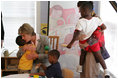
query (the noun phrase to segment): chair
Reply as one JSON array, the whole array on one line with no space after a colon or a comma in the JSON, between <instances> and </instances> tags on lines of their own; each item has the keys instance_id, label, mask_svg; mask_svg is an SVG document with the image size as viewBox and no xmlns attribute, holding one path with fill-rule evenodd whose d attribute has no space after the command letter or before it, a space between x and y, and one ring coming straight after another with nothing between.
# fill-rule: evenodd
<instances>
[{"instance_id":1,"label":"chair","mask_svg":"<svg viewBox=\"0 0 118 79\"><path fill-rule=\"evenodd\" d=\"M3 74L2 73L3 72L1 68L1 76L1 78Z\"/></svg>"},{"instance_id":2,"label":"chair","mask_svg":"<svg viewBox=\"0 0 118 79\"><path fill-rule=\"evenodd\" d=\"M63 69L62 70L62 74L64 78L73 78L74 76L74 72L73 74L72 70L65 68Z\"/></svg>"},{"instance_id":3,"label":"chair","mask_svg":"<svg viewBox=\"0 0 118 79\"><path fill-rule=\"evenodd\" d=\"M50 45L51 49L55 49L58 50L59 40L59 36L47 36L49 37Z\"/></svg>"}]
</instances>

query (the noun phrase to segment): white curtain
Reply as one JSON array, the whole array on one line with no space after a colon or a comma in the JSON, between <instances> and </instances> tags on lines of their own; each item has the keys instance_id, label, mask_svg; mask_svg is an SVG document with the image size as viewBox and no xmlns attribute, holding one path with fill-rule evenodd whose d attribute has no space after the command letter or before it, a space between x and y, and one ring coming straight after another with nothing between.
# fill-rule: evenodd
<instances>
[{"instance_id":1,"label":"white curtain","mask_svg":"<svg viewBox=\"0 0 118 79\"><path fill-rule=\"evenodd\" d=\"M3 22L5 34L4 41L4 45L2 46L10 51L10 52L16 49L18 49L18 47L15 42L16 38L18 35L18 30L20 26L24 23L29 23L34 29L35 27L35 1L1 1L1 9L3 17ZM12 54L15 55L17 54Z\"/></svg>"}]
</instances>

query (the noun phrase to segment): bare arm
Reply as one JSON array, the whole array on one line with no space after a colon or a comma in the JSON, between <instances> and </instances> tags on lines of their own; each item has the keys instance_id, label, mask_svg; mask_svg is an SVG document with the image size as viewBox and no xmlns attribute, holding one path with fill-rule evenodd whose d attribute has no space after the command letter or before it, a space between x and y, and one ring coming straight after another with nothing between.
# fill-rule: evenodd
<instances>
[{"instance_id":1,"label":"bare arm","mask_svg":"<svg viewBox=\"0 0 118 79\"><path fill-rule=\"evenodd\" d=\"M67 46L67 48L71 48L71 47L76 40L78 40L78 35L79 37L80 31L79 30L75 30L73 37L71 41Z\"/></svg>"}]
</instances>

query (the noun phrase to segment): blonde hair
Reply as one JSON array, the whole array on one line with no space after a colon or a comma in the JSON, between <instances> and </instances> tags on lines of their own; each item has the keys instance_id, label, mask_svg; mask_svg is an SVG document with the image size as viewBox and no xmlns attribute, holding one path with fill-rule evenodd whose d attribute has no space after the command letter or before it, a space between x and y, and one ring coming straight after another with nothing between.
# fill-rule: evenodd
<instances>
[{"instance_id":1,"label":"blonde hair","mask_svg":"<svg viewBox=\"0 0 118 79\"><path fill-rule=\"evenodd\" d=\"M32 35L34 33L34 29L32 28L30 24L26 23L24 23L18 30L18 34L27 34Z\"/></svg>"}]
</instances>

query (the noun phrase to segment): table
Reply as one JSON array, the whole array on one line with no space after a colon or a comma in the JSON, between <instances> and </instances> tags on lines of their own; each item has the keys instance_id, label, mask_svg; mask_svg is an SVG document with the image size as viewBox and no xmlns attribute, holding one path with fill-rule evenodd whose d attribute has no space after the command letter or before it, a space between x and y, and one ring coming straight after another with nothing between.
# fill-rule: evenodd
<instances>
[{"instance_id":1,"label":"table","mask_svg":"<svg viewBox=\"0 0 118 79\"><path fill-rule=\"evenodd\" d=\"M1 57L1 62L2 66L1 64L2 72L1 71L2 76L4 76L10 74L12 74L9 72L13 72L11 73L13 74L18 73L18 67L17 69L18 65L18 61L19 62L17 57L13 57L9 56L11 57Z\"/></svg>"},{"instance_id":2,"label":"table","mask_svg":"<svg viewBox=\"0 0 118 79\"><path fill-rule=\"evenodd\" d=\"M14 75L10 75L2 77L3 78L28 78L29 76L29 74L12 74Z\"/></svg>"},{"instance_id":3,"label":"table","mask_svg":"<svg viewBox=\"0 0 118 79\"><path fill-rule=\"evenodd\" d=\"M1 78L38 78L36 77L30 77L28 73L24 73L26 74L18 74L8 75ZM48 78L46 76L42 77L44 76L39 76L39 78Z\"/></svg>"}]
</instances>

